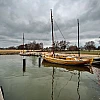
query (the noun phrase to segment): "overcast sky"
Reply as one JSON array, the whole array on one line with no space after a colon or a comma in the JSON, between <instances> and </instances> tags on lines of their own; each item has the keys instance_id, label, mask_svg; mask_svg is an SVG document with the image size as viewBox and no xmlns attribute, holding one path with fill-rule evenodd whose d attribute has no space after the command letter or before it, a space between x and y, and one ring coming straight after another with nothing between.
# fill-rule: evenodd
<instances>
[{"instance_id":1,"label":"overcast sky","mask_svg":"<svg viewBox=\"0 0 100 100\"><path fill-rule=\"evenodd\" d=\"M66 40L72 44L77 45L77 19L81 20L80 21L80 45L84 45L86 41L95 41L96 45L98 45L98 41L100 36L100 0L0 0L0 47L16 46L22 44L22 34L25 33L25 43L29 43L30 41L43 42L44 44L44 46L51 46L51 30L50 13L50 9L54 10L53 11L53 17L56 22L55 24L54 22L55 36L55 40L64 40L56 25L57 22L57 26L58 25Z\"/></svg>"}]
</instances>

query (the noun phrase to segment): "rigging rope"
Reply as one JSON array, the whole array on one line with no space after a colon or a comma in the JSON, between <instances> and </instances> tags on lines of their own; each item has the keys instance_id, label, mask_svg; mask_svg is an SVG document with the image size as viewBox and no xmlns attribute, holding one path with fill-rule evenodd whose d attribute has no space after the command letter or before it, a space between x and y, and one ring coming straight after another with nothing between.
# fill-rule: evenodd
<instances>
[{"instance_id":1,"label":"rigging rope","mask_svg":"<svg viewBox=\"0 0 100 100\"><path fill-rule=\"evenodd\" d=\"M55 23L62 36L64 39L65 40L66 40L64 36L59 27L57 24L58 23L54 20Z\"/></svg>"}]
</instances>

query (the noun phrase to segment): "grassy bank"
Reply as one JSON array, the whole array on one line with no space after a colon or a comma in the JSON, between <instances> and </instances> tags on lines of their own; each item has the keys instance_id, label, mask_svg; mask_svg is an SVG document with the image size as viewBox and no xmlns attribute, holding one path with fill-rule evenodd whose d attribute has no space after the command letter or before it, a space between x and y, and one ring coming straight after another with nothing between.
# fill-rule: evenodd
<instances>
[{"instance_id":1,"label":"grassy bank","mask_svg":"<svg viewBox=\"0 0 100 100\"><path fill-rule=\"evenodd\" d=\"M81 54L85 54L94 55L100 55L100 50L88 51L83 50L85 51L80 51ZM72 54L78 54L78 51L63 51L60 53Z\"/></svg>"},{"instance_id":2,"label":"grassy bank","mask_svg":"<svg viewBox=\"0 0 100 100\"><path fill-rule=\"evenodd\" d=\"M0 55L9 55L18 54L22 51L24 50L0 50ZM85 54L94 55L100 55L100 50L97 50L93 51L89 51L91 52L87 51L80 51L81 54ZM78 54L78 51L58 51L57 53L71 54ZM26 50L25 49L25 51L26 51Z\"/></svg>"},{"instance_id":3,"label":"grassy bank","mask_svg":"<svg viewBox=\"0 0 100 100\"><path fill-rule=\"evenodd\" d=\"M21 50L0 50L0 55L8 55L19 54Z\"/></svg>"},{"instance_id":4,"label":"grassy bank","mask_svg":"<svg viewBox=\"0 0 100 100\"><path fill-rule=\"evenodd\" d=\"M89 51L91 52L87 51L81 51L81 54L89 54L96 55L100 55L100 50L97 50L93 51Z\"/></svg>"}]
</instances>

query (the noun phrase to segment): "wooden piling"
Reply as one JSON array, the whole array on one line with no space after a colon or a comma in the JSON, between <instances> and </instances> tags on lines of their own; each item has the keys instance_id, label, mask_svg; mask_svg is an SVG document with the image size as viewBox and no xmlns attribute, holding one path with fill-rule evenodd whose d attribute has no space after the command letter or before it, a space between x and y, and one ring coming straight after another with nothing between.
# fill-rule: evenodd
<instances>
[{"instance_id":1,"label":"wooden piling","mask_svg":"<svg viewBox=\"0 0 100 100\"><path fill-rule=\"evenodd\" d=\"M39 56L39 68L41 65L41 56Z\"/></svg>"},{"instance_id":2,"label":"wooden piling","mask_svg":"<svg viewBox=\"0 0 100 100\"><path fill-rule=\"evenodd\" d=\"M23 74L26 70L26 60L27 59L23 58Z\"/></svg>"}]
</instances>

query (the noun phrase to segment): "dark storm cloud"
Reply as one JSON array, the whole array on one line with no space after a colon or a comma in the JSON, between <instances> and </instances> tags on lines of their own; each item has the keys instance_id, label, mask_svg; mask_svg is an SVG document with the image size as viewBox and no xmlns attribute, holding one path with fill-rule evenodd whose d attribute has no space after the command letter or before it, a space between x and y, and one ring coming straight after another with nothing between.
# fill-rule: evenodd
<instances>
[{"instance_id":1,"label":"dark storm cloud","mask_svg":"<svg viewBox=\"0 0 100 100\"><path fill-rule=\"evenodd\" d=\"M16 45L21 43L22 35L23 31L25 34L26 42L33 41L35 40L38 41L42 42L42 40L45 45L49 44L51 40L51 30L50 15L50 11L51 7L53 10L54 20L54 27L56 35L59 41L62 37L63 40L63 38L60 33L58 28L57 25L58 25L64 36L67 41L77 41L77 18L81 19L80 20L80 37L84 43L88 40L90 39L97 40L94 38L98 38L100 35L100 27L99 29L100 21L100 0L56 0L0 0L0 42L1 42L0 46L7 46L11 44Z\"/></svg>"},{"instance_id":2,"label":"dark storm cloud","mask_svg":"<svg viewBox=\"0 0 100 100\"><path fill-rule=\"evenodd\" d=\"M89 38L91 41L91 39L95 40L94 39L99 37L100 33L100 27L99 29L100 21L100 1L98 0L89 0L85 1L83 0L79 0L72 2L71 1L72 0L67 0L70 1L70 5L69 5L70 7L73 6L72 8L68 9L69 11L67 11L67 8L66 10L66 12L63 12L65 16L64 18L62 17L62 19L64 19L64 22L61 20L61 22L59 22L61 28L62 26L62 30L66 39L70 41L74 39L76 41L75 39L77 39L77 18L81 19L80 20L80 37L82 40L83 42L83 39L85 44L86 40L89 41ZM72 13L70 13L70 10L76 6L74 5L78 5L75 7L77 8L75 13L74 11L73 13L73 16L68 16L67 15L68 12L70 15L72 15ZM60 11L58 14L58 15L62 14L60 17L63 16L63 15ZM60 6L62 6L61 3L61 2L57 4ZM65 5L68 7L66 4L66 3L63 2L64 4ZM75 10L71 10L73 11ZM66 8L65 6L64 7ZM64 25L61 25L62 24Z\"/></svg>"}]
</instances>

